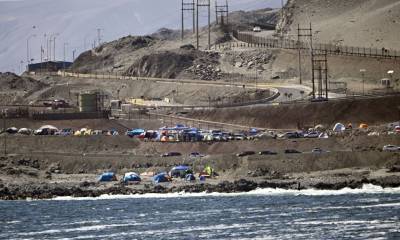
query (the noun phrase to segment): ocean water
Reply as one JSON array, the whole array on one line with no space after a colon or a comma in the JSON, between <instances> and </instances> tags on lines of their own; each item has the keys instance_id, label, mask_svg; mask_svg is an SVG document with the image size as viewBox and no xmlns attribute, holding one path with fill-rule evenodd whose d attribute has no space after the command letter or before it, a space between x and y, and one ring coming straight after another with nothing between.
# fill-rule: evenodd
<instances>
[{"instance_id":1,"label":"ocean water","mask_svg":"<svg viewBox=\"0 0 400 240\"><path fill-rule=\"evenodd\" d=\"M337 191L320 191L314 190L298 191L267 189L259 189L250 193L234 194L187 194L183 193L162 195L152 194L140 196L104 196L97 198L62 198L40 201L0 201L0 239L400 239L400 189L384 189L367 184L363 189L355 190L345 189Z\"/></svg>"}]
</instances>

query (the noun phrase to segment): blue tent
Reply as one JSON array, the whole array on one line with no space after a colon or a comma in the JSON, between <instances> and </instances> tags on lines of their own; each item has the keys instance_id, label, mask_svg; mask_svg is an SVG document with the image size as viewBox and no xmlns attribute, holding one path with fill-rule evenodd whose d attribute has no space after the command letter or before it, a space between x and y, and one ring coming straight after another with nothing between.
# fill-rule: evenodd
<instances>
[{"instance_id":1,"label":"blue tent","mask_svg":"<svg viewBox=\"0 0 400 240\"><path fill-rule=\"evenodd\" d=\"M168 175L165 173L160 173L158 174L153 177L153 181L156 183L167 182L169 181Z\"/></svg>"},{"instance_id":2,"label":"blue tent","mask_svg":"<svg viewBox=\"0 0 400 240\"><path fill-rule=\"evenodd\" d=\"M131 172L129 173L125 173L123 180L125 183L132 182L140 182L141 180L140 176L138 174Z\"/></svg>"},{"instance_id":3,"label":"blue tent","mask_svg":"<svg viewBox=\"0 0 400 240\"><path fill-rule=\"evenodd\" d=\"M98 181L102 182L106 182L115 181L116 179L116 175L112 172L105 172L99 176Z\"/></svg>"},{"instance_id":4,"label":"blue tent","mask_svg":"<svg viewBox=\"0 0 400 240\"><path fill-rule=\"evenodd\" d=\"M185 178L188 173L191 173L190 168L191 167L187 166L179 165L181 166L177 166L171 169L170 174L171 177L180 178Z\"/></svg>"},{"instance_id":5,"label":"blue tent","mask_svg":"<svg viewBox=\"0 0 400 240\"><path fill-rule=\"evenodd\" d=\"M195 181L196 180L194 175L192 174L187 174L185 178L186 181Z\"/></svg>"}]
</instances>

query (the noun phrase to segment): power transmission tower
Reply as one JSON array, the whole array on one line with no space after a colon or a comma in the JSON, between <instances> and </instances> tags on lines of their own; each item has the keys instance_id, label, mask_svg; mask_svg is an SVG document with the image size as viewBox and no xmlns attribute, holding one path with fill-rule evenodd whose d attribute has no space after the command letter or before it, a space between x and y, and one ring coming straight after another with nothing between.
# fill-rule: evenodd
<instances>
[{"instance_id":1,"label":"power transmission tower","mask_svg":"<svg viewBox=\"0 0 400 240\"><path fill-rule=\"evenodd\" d=\"M226 24L229 24L229 11L228 0L225 1L225 5L218 5L218 0L215 1L216 19L216 23L219 24L224 25L225 23L224 17L225 19L226 17ZM219 18L221 18L221 21L219 21Z\"/></svg>"},{"instance_id":2,"label":"power transmission tower","mask_svg":"<svg viewBox=\"0 0 400 240\"><path fill-rule=\"evenodd\" d=\"M203 7L207 7L208 9L208 49L211 49L211 1L209 0L196 0L196 33L197 45L197 49L199 49L199 8Z\"/></svg>"},{"instance_id":3,"label":"power transmission tower","mask_svg":"<svg viewBox=\"0 0 400 240\"><path fill-rule=\"evenodd\" d=\"M181 24L182 30L181 37L183 41L184 37L184 13L185 11L192 12L193 20L193 34L195 31L195 0L190 0L190 2L184 2L188 0L182 0L182 9L181 7L182 14L181 18L182 18Z\"/></svg>"},{"instance_id":4,"label":"power transmission tower","mask_svg":"<svg viewBox=\"0 0 400 240\"><path fill-rule=\"evenodd\" d=\"M297 42L298 54L298 58L299 76L299 83L302 84L302 73L301 56L301 52L303 48L306 48L306 46L304 46L302 39L305 38L306 42L308 39L310 43L311 55L311 57L313 53L312 38L312 29L311 22L309 28L300 28L300 24L298 24L298 37Z\"/></svg>"},{"instance_id":5,"label":"power transmission tower","mask_svg":"<svg viewBox=\"0 0 400 240\"><path fill-rule=\"evenodd\" d=\"M313 84L313 97L315 100L315 88L314 84L316 79L318 82L318 96L319 100L324 98L328 100L328 88L329 90L328 81L328 71L327 56L327 52L325 51L321 53L314 53L312 59L312 69L313 75L312 73L313 80L312 78Z\"/></svg>"}]
</instances>

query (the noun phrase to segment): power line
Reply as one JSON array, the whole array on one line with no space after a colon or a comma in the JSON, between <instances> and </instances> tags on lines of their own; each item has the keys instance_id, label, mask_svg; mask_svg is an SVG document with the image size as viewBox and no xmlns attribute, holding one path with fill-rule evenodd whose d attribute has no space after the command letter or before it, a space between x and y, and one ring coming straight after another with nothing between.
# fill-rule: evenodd
<instances>
[{"instance_id":1,"label":"power line","mask_svg":"<svg viewBox=\"0 0 400 240\"><path fill-rule=\"evenodd\" d=\"M184 38L184 16L185 18L184 12L187 11L192 13L193 27L193 34L195 31L195 0L189 0L192 2L184 2L187 0L182 0L182 6L181 10L182 12L182 16L181 27L182 27L181 31L181 35L182 41Z\"/></svg>"},{"instance_id":2,"label":"power line","mask_svg":"<svg viewBox=\"0 0 400 240\"><path fill-rule=\"evenodd\" d=\"M196 0L196 33L197 45L197 49L199 49L199 8L203 7L207 7L208 9L208 49L211 49L211 8L211 4L210 0Z\"/></svg>"}]
</instances>

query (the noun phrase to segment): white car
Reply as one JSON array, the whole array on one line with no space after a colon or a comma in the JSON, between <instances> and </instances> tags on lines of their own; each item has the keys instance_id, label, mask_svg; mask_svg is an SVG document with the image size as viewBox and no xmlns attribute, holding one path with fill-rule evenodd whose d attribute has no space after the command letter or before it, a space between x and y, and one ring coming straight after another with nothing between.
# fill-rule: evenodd
<instances>
[{"instance_id":1,"label":"white car","mask_svg":"<svg viewBox=\"0 0 400 240\"><path fill-rule=\"evenodd\" d=\"M261 32L261 28L259 26L255 26L253 29L253 32Z\"/></svg>"},{"instance_id":2,"label":"white car","mask_svg":"<svg viewBox=\"0 0 400 240\"><path fill-rule=\"evenodd\" d=\"M400 147L393 145L386 145L383 147L383 151L394 152L400 151Z\"/></svg>"}]
</instances>

